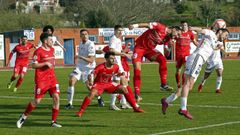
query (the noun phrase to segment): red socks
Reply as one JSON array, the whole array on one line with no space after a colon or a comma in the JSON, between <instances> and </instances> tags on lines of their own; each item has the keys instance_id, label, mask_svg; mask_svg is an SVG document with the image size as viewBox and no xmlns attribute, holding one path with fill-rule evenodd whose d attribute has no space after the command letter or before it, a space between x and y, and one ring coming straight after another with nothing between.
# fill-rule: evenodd
<instances>
[{"instance_id":1,"label":"red socks","mask_svg":"<svg viewBox=\"0 0 240 135\"><path fill-rule=\"evenodd\" d=\"M134 76L133 77L134 81L134 85L135 93L138 95L140 95L140 91L141 79L141 70L137 69L134 69Z\"/></svg>"},{"instance_id":2,"label":"red socks","mask_svg":"<svg viewBox=\"0 0 240 135\"><path fill-rule=\"evenodd\" d=\"M132 90L130 86L127 86L128 93L123 95L125 96L125 97L128 102L133 108L135 111L137 109L136 104L136 100L135 102L134 96Z\"/></svg>"},{"instance_id":3,"label":"red socks","mask_svg":"<svg viewBox=\"0 0 240 135\"><path fill-rule=\"evenodd\" d=\"M15 80L16 79L13 75L11 78L11 82Z\"/></svg>"},{"instance_id":4,"label":"red socks","mask_svg":"<svg viewBox=\"0 0 240 135\"><path fill-rule=\"evenodd\" d=\"M27 116L36 108L30 103L32 102L30 102L25 110L24 115Z\"/></svg>"},{"instance_id":5,"label":"red socks","mask_svg":"<svg viewBox=\"0 0 240 135\"><path fill-rule=\"evenodd\" d=\"M166 85L167 83L167 62L165 57L161 54L159 54L156 60L159 64L159 71L161 83L161 85Z\"/></svg>"},{"instance_id":6,"label":"red socks","mask_svg":"<svg viewBox=\"0 0 240 135\"><path fill-rule=\"evenodd\" d=\"M83 102L79 111L80 113L80 111L84 111L89 104L91 103L91 99L87 96L86 96Z\"/></svg>"},{"instance_id":7,"label":"red socks","mask_svg":"<svg viewBox=\"0 0 240 135\"><path fill-rule=\"evenodd\" d=\"M59 110L52 108L52 121L55 122L56 122L57 117L59 112Z\"/></svg>"},{"instance_id":8,"label":"red socks","mask_svg":"<svg viewBox=\"0 0 240 135\"><path fill-rule=\"evenodd\" d=\"M15 87L17 88L22 84L23 80L24 79L20 77L17 82Z\"/></svg>"}]
</instances>

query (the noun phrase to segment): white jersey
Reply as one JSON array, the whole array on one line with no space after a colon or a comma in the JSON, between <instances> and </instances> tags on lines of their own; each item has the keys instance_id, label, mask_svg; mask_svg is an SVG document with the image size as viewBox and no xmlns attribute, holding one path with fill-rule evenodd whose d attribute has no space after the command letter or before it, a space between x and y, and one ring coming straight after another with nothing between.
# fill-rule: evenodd
<instances>
[{"instance_id":1,"label":"white jersey","mask_svg":"<svg viewBox=\"0 0 240 135\"><path fill-rule=\"evenodd\" d=\"M121 53L122 51L122 43L121 39L118 38L114 35L113 35L110 40L109 43L109 47L110 49L114 49L116 51ZM124 73L123 67L121 61L121 56L117 55L115 57L117 65L118 63L119 69L122 73L123 71Z\"/></svg>"},{"instance_id":2,"label":"white jersey","mask_svg":"<svg viewBox=\"0 0 240 135\"><path fill-rule=\"evenodd\" d=\"M88 40L84 43L81 42L79 46L78 53L78 57L81 56L86 57L91 56L95 56L95 46L93 42L89 40ZM95 59L93 63L89 63L83 60L78 58L78 62L77 67L81 68L79 69L87 67L88 68L95 68L96 64Z\"/></svg>"},{"instance_id":3,"label":"white jersey","mask_svg":"<svg viewBox=\"0 0 240 135\"><path fill-rule=\"evenodd\" d=\"M196 53L202 56L205 62L210 56L211 56L213 52L217 47L217 37L215 33L211 30L205 29L206 33L203 36L199 46L195 51L194 53Z\"/></svg>"},{"instance_id":4,"label":"white jersey","mask_svg":"<svg viewBox=\"0 0 240 135\"><path fill-rule=\"evenodd\" d=\"M207 61L208 62L213 61L217 61L215 62L220 61L221 61L221 56L220 49L216 49L218 50L214 50L212 54Z\"/></svg>"}]
</instances>

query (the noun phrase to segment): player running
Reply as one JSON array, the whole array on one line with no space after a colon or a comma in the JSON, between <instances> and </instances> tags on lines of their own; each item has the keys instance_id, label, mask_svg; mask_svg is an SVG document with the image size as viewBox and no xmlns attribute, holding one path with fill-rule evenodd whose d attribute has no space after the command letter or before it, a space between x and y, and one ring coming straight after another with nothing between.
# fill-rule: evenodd
<instances>
[{"instance_id":1,"label":"player running","mask_svg":"<svg viewBox=\"0 0 240 135\"><path fill-rule=\"evenodd\" d=\"M16 124L17 128L21 128L23 124L29 115L36 107L40 102L44 96L47 92L49 93L53 100L52 113L52 119L51 126L54 127L62 127L61 125L56 122L58 116L60 103L59 101L60 99L59 95L60 93L59 85L54 71L55 59L54 52L54 48L52 47L53 43L51 36L47 33L42 33L40 37L41 42L43 43L42 46L37 49L34 53L33 58L33 62L32 66L35 70L35 79L34 100L30 101L26 108L24 112L20 117Z\"/></svg>"},{"instance_id":2,"label":"player running","mask_svg":"<svg viewBox=\"0 0 240 135\"><path fill-rule=\"evenodd\" d=\"M67 109L72 109L73 107L73 103L74 91L75 91L74 87L77 81L82 80L85 84L89 91L92 88L89 88L87 77L89 77L88 76L96 66L95 57L95 46L93 42L89 40L88 34L89 34L88 30L84 29L83 28L80 32L81 42L79 46L77 59L78 57L78 63L76 67L69 76L69 85L67 90L67 94L68 104L64 107ZM104 103L101 97L99 95L98 100L99 106L104 106Z\"/></svg>"},{"instance_id":3,"label":"player running","mask_svg":"<svg viewBox=\"0 0 240 135\"><path fill-rule=\"evenodd\" d=\"M9 56L9 60L7 64L8 67L14 53L16 53L16 58L15 62L14 71L9 83L7 84L7 88L10 89L14 81L19 76L20 76L13 90L13 92L17 92L18 87L22 84L23 80L24 77L27 72L29 61L30 50L35 47L32 43L28 42L27 36L22 36L20 40L21 43L15 46L15 47L11 52Z\"/></svg>"}]
</instances>

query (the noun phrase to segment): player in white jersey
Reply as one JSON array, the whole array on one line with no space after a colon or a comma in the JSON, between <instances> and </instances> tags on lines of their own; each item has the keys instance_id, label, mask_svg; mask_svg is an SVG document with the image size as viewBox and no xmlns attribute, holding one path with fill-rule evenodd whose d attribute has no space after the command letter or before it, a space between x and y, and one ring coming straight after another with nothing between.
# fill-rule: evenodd
<instances>
[{"instance_id":1,"label":"player in white jersey","mask_svg":"<svg viewBox=\"0 0 240 135\"><path fill-rule=\"evenodd\" d=\"M217 50L216 51L215 49L213 53L207 61L207 64L205 70L204 76L202 78L201 82L198 87L198 92L202 92L202 90L207 78L211 75L212 71L215 69L217 74L216 85L216 91L214 92L219 93L221 93L221 89L222 79L223 67L223 63L221 57L221 50L223 50L223 48Z\"/></svg>"},{"instance_id":2,"label":"player in white jersey","mask_svg":"<svg viewBox=\"0 0 240 135\"><path fill-rule=\"evenodd\" d=\"M78 65L77 63L76 67L69 76L69 84L67 92L68 104L64 107L67 109L72 109L73 107L74 86L75 85L77 81L82 80L82 82L86 84L86 85L89 90L91 89L88 84L88 76L96 66L95 57L95 46L93 42L88 39L88 32L86 29L82 29L80 32L81 40L82 40L79 46L78 53L78 57L77 55L78 61ZM104 104L101 98L99 96L98 99L101 100L100 105L100 106L104 106Z\"/></svg>"},{"instance_id":3,"label":"player in white jersey","mask_svg":"<svg viewBox=\"0 0 240 135\"><path fill-rule=\"evenodd\" d=\"M115 53L116 64L117 63L119 67L119 71L124 72L123 65L122 67L121 57L122 55L126 55L126 54L122 52L122 42L121 38L122 38L123 27L120 25L115 25L114 30L114 34L111 38L109 42L109 50ZM117 94L111 94L110 107L111 110L120 110L120 108L118 108L115 104L117 98ZM127 102L124 96L122 96L121 100L120 104L121 103L122 108L126 109L131 107L127 104ZM120 83L120 78L115 76L114 76L113 80L118 83Z\"/></svg>"},{"instance_id":4,"label":"player in white jersey","mask_svg":"<svg viewBox=\"0 0 240 135\"><path fill-rule=\"evenodd\" d=\"M43 32L47 32L50 36L51 34L51 36L53 43L54 46L60 46L61 47L63 51L67 51L66 50L63 45L62 45L57 37L53 35L54 31L54 30L53 26L49 25L47 25L43 28ZM41 46L42 46L42 42L40 41L39 41L37 49L38 48Z\"/></svg>"},{"instance_id":5,"label":"player in white jersey","mask_svg":"<svg viewBox=\"0 0 240 135\"><path fill-rule=\"evenodd\" d=\"M216 35L212 30L197 28L193 28L191 29L199 32L204 35L203 36L201 42L200 42L198 47L187 59L186 66L184 74L184 79L185 81L182 88L181 99L181 107L179 111L178 112L179 114L184 116L189 119L193 119L192 115L191 115L187 109L187 99L189 91L190 90L191 90L197 78L200 73L202 66L209 58L212 54L213 54L214 50L221 48L223 45L222 41L223 42L227 37L228 33L229 33L227 29L219 29L216 33ZM168 103L166 99L162 101L162 111L164 115L168 106Z\"/></svg>"}]
</instances>

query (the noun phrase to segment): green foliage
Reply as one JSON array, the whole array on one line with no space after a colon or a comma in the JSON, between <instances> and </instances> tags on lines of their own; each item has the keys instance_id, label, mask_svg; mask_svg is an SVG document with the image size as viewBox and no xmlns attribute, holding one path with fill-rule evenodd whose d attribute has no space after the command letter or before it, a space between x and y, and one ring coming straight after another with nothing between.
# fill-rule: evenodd
<instances>
[{"instance_id":1,"label":"green foliage","mask_svg":"<svg viewBox=\"0 0 240 135\"><path fill-rule=\"evenodd\" d=\"M127 26L132 23L147 22L156 21L160 21L169 25L174 25L179 24L179 20L189 20L190 25L205 26L210 26L213 21L217 18L222 18L226 21L228 26L240 26L240 1L236 1L235 3L228 3L223 0L207 1L203 1L195 0L179 2L174 0L174 3L169 4L159 0L148 1L144 0L128 0L130 1L122 0L60 0L62 6L63 13L58 14L54 14L50 13L38 14L40 6L35 6L34 8L36 12L28 14L24 14L21 12L25 7L26 3L21 5L18 9L14 10L15 6L15 0L0 0L0 32L26 28L33 27L41 27L46 24L52 24L56 27L65 27L64 23L67 22L66 24L70 27L90 27L94 28L99 27L111 27L117 24L122 24L123 26Z\"/></svg>"},{"instance_id":2,"label":"green foliage","mask_svg":"<svg viewBox=\"0 0 240 135\"><path fill-rule=\"evenodd\" d=\"M42 27L47 24L54 24L55 27L59 27L62 26L61 21L59 17L53 14L36 14L38 13L26 14L22 13L16 14L16 12L12 11L0 11L0 32L7 31L15 30L19 29L30 28L35 28Z\"/></svg>"},{"instance_id":3,"label":"green foliage","mask_svg":"<svg viewBox=\"0 0 240 135\"><path fill-rule=\"evenodd\" d=\"M180 3L176 5L175 9L178 14L181 14L185 12L188 8L188 6L182 3Z\"/></svg>"},{"instance_id":4,"label":"green foliage","mask_svg":"<svg viewBox=\"0 0 240 135\"><path fill-rule=\"evenodd\" d=\"M109 10L105 8L101 8L101 9L89 11L87 15L86 24L87 22L87 27L95 28L104 27L112 27L114 26L113 19L109 11L107 11Z\"/></svg>"}]
</instances>

